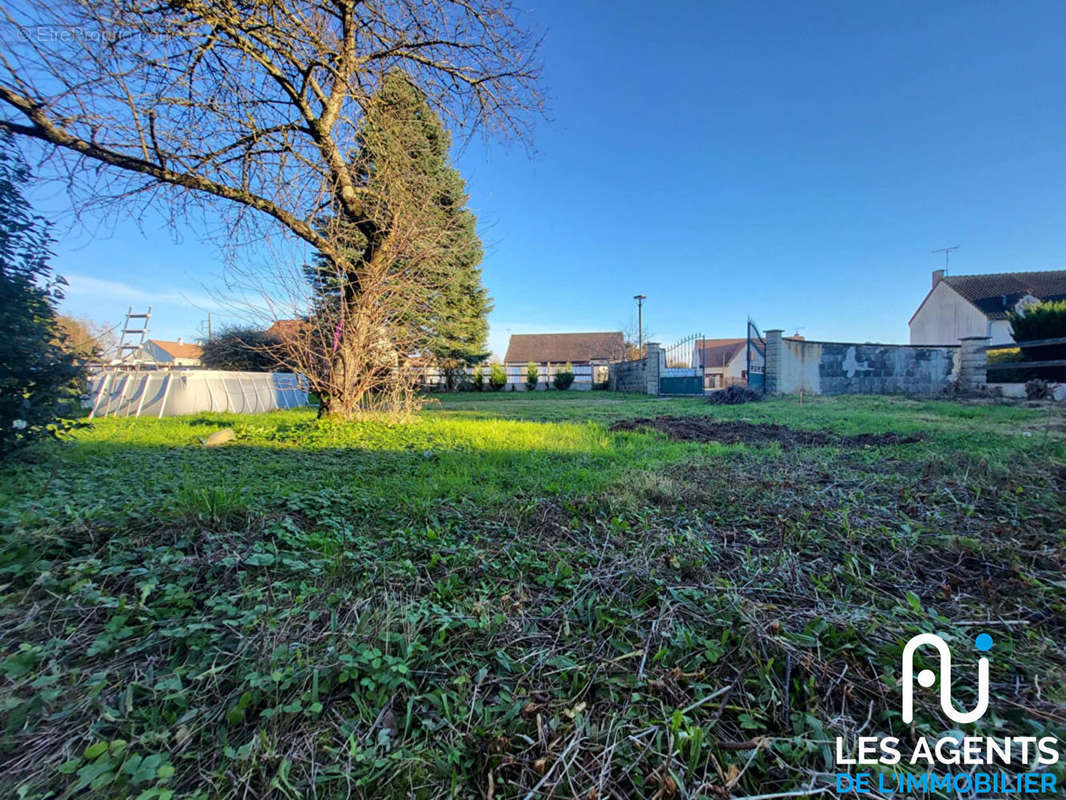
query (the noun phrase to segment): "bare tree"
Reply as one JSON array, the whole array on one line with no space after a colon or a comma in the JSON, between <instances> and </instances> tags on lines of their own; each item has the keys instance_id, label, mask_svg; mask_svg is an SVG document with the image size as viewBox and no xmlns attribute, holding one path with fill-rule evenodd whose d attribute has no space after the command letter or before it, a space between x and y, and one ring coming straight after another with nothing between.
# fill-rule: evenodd
<instances>
[{"instance_id":1,"label":"bare tree","mask_svg":"<svg viewBox=\"0 0 1066 800\"><path fill-rule=\"evenodd\" d=\"M83 360L107 358L113 354L118 344L118 338L115 332L119 326L95 322L91 320L64 315L58 315L56 319L59 331L63 338L61 345L65 351L71 353Z\"/></svg>"},{"instance_id":2,"label":"bare tree","mask_svg":"<svg viewBox=\"0 0 1066 800\"><path fill-rule=\"evenodd\" d=\"M644 345L656 336L656 332L645 327L643 331L639 331L636 317L631 316L626 323L621 326L624 342L624 352L623 357L627 360L633 360L642 358L644 354L642 346L638 343L642 341Z\"/></svg>"},{"instance_id":3,"label":"bare tree","mask_svg":"<svg viewBox=\"0 0 1066 800\"><path fill-rule=\"evenodd\" d=\"M436 249L442 246L447 232L425 225L432 197L417 190L417 183L399 169L387 178L392 188L392 203L377 213L388 216L387 232L373 251L373 257L346 261L320 257L311 268L315 289L308 295L303 275L291 274L287 289L291 308L306 298L307 311L284 331L278 351L284 364L308 378L310 389L321 398L323 412L345 417L362 412L386 411L400 414L413 409L417 371L410 366L411 357L421 352L426 342L426 330L418 323L420 307L433 292L441 290L449 277L434 270ZM329 218L322 233L342 249L353 235L342 216ZM380 165L388 169L397 162Z\"/></svg>"},{"instance_id":4,"label":"bare tree","mask_svg":"<svg viewBox=\"0 0 1066 800\"><path fill-rule=\"evenodd\" d=\"M386 75L401 69L454 130L525 138L531 112L539 110L537 46L518 26L505 0L339 0L252 2L179 0L163 4L133 0L31 0L0 12L5 23L0 52L0 129L47 144L44 164L66 182L77 210L98 206L137 210L163 199L175 218L195 209L222 228L230 244L277 229L305 241L325 257L350 286L353 262L364 268L358 292L380 280L378 303L397 300L401 262L413 270L414 206L381 195L387 184L367 181L357 153L359 130ZM343 336L392 337L396 329L362 318L346 319L360 311L350 291ZM344 230L320 224L324 212L359 230L363 251L354 261ZM396 318L396 307L381 316Z\"/></svg>"}]
</instances>

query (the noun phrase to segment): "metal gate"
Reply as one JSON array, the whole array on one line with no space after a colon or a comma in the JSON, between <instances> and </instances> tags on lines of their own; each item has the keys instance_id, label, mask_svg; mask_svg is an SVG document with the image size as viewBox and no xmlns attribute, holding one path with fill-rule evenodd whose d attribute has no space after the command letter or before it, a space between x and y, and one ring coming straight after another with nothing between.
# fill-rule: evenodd
<instances>
[{"instance_id":1,"label":"metal gate","mask_svg":"<svg viewBox=\"0 0 1066 800\"><path fill-rule=\"evenodd\" d=\"M748 386L753 389L765 393L765 378L764 374L765 354L765 340L754 322L749 317L747 323L746 364L746 376Z\"/></svg>"},{"instance_id":2,"label":"metal gate","mask_svg":"<svg viewBox=\"0 0 1066 800\"><path fill-rule=\"evenodd\" d=\"M699 344L703 337L701 333L694 333L665 348L660 352L664 362L660 364L659 395L692 396L702 396L704 392L704 373Z\"/></svg>"}]
</instances>

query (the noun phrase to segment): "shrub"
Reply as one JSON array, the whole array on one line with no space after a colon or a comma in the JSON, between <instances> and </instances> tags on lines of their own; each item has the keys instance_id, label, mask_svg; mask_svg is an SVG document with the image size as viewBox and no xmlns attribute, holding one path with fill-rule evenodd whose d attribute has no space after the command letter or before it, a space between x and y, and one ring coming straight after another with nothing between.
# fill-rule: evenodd
<instances>
[{"instance_id":1,"label":"shrub","mask_svg":"<svg viewBox=\"0 0 1066 800\"><path fill-rule=\"evenodd\" d=\"M526 378L525 383L529 391L534 391L539 380L539 372L537 366L534 362L530 361L527 365L526 372Z\"/></svg>"},{"instance_id":2,"label":"shrub","mask_svg":"<svg viewBox=\"0 0 1066 800\"><path fill-rule=\"evenodd\" d=\"M214 369L259 372L271 372L283 369L279 363L280 338L273 334L252 327L230 327L203 343L202 366Z\"/></svg>"},{"instance_id":3,"label":"shrub","mask_svg":"<svg viewBox=\"0 0 1066 800\"><path fill-rule=\"evenodd\" d=\"M500 391L507 383L507 377L503 365L494 362L490 367L489 384L493 391Z\"/></svg>"},{"instance_id":4,"label":"shrub","mask_svg":"<svg viewBox=\"0 0 1066 800\"><path fill-rule=\"evenodd\" d=\"M986 380L990 383L1023 383L1040 375L1040 370L1036 368L1028 368L1023 365L1029 360L1021 352L1019 348L1013 347L987 351L987 361L988 365L997 364L1018 364L1017 368L988 370Z\"/></svg>"},{"instance_id":5,"label":"shrub","mask_svg":"<svg viewBox=\"0 0 1066 800\"><path fill-rule=\"evenodd\" d=\"M1027 359L1039 361L1066 358L1066 344L1031 348L1024 347L1026 342L1045 339L1066 338L1066 300L1050 302L1042 302L1028 307L1021 312L1009 312L1008 316L1015 341L1019 343L1023 354Z\"/></svg>"},{"instance_id":6,"label":"shrub","mask_svg":"<svg viewBox=\"0 0 1066 800\"><path fill-rule=\"evenodd\" d=\"M996 370L989 373L989 380L997 382L1023 382L1034 379L1061 380L1066 376L1066 369L1059 367L1025 367L1025 362L1066 359L1066 344L1030 347L1025 343L1046 339L1066 338L1066 301L1054 301L1037 303L1017 312L1012 311L1007 314L1012 330L1012 336L1019 345L1018 349L989 351L989 363L1018 362L1018 369Z\"/></svg>"},{"instance_id":7,"label":"shrub","mask_svg":"<svg viewBox=\"0 0 1066 800\"><path fill-rule=\"evenodd\" d=\"M480 392L484 390L484 376L482 367L479 363L475 368L471 376L470 382L474 390Z\"/></svg>"},{"instance_id":8,"label":"shrub","mask_svg":"<svg viewBox=\"0 0 1066 800\"><path fill-rule=\"evenodd\" d=\"M467 372L469 362L459 358L451 357L438 359L437 364L444 378L444 390L448 392L471 390L473 388L471 379Z\"/></svg>"},{"instance_id":9,"label":"shrub","mask_svg":"<svg viewBox=\"0 0 1066 800\"><path fill-rule=\"evenodd\" d=\"M562 371L557 372L553 379L553 383L556 389L561 390L566 390L573 384L574 375L572 366L568 361Z\"/></svg>"},{"instance_id":10,"label":"shrub","mask_svg":"<svg viewBox=\"0 0 1066 800\"><path fill-rule=\"evenodd\" d=\"M33 213L21 190L30 178L28 169L11 146L8 138L0 138L0 453L6 453L40 438L55 436L75 425L67 418L75 412L78 398L77 386L85 375L74 354L64 351L66 340L57 323L56 304L63 296L64 278L53 275L49 261L52 241L49 222Z\"/></svg>"}]
</instances>

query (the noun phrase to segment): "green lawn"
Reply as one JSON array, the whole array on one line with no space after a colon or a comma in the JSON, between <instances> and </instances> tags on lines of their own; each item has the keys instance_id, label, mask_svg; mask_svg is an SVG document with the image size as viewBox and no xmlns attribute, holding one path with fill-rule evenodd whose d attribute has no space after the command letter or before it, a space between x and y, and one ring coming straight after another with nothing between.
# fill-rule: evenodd
<instances>
[{"instance_id":1,"label":"green lawn","mask_svg":"<svg viewBox=\"0 0 1066 800\"><path fill-rule=\"evenodd\" d=\"M345 797L739 797L832 786L831 738L856 734L937 735L953 727L925 697L911 733L901 725L896 681L903 642L918 631L938 631L954 644L958 675L974 675L973 636L992 633L992 710L975 728L988 735L1066 735L1066 440L1062 410L883 398L793 399L717 408L698 400L557 392L461 394L434 398L413 423L318 423L311 412L97 421L70 443L43 445L0 469L0 797ZM835 432L920 434L920 442L888 446L785 448L671 441L659 433L609 431L616 420L662 415L699 416ZM205 449L199 439L228 424L238 435L230 445ZM971 681L959 680L955 695L972 706Z\"/></svg>"}]
</instances>

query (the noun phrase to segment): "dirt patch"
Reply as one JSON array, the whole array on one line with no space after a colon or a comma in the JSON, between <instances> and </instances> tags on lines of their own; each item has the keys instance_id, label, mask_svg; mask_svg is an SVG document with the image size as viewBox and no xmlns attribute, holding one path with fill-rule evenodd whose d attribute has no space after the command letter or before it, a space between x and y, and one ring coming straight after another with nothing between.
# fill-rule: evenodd
<instances>
[{"instance_id":1,"label":"dirt patch","mask_svg":"<svg viewBox=\"0 0 1066 800\"><path fill-rule=\"evenodd\" d=\"M785 449L801 446L817 446L838 445L846 447L879 446L914 443L922 439L922 435L904 435L892 433L875 434L867 433L849 436L841 436L827 431L794 429L775 424L732 421L718 421L702 417L663 416L655 418L643 418L619 421L609 428L613 431L636 431L648 429L658 430L679 441L716 442L724 444L761 444L777 442Z\"/></svg>"}]
</instances>

